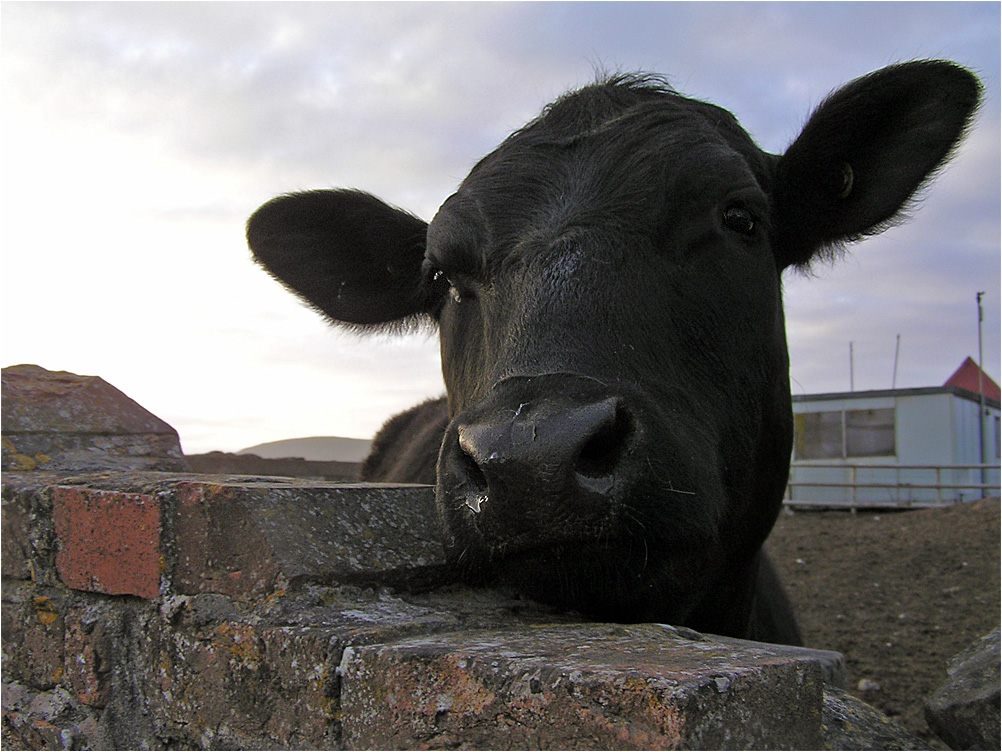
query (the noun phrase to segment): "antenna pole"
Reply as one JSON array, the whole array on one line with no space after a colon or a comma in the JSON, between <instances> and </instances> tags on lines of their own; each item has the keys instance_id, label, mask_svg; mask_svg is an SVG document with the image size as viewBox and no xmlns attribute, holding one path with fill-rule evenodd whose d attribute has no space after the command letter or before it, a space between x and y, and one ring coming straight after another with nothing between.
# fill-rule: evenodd
<instances>
[{"instance_id":1,"label":"antenna pole","mask_svg":"<svg viewBox=\"0 0 1002 752\"><path fill-rule=\"evenodd\" d=\"M850 378L850 392L854 392L854 362L853 347L853 343L851 340L849 344Z\"/></svg>"},{"instance_id":2,"label":"antenna pole","mask_svg":"<svg viewBox=\"0 0 1002 752\"><path fill-rule=\"evenodd\" d=\"M900 333L896 335L896 341L894 361L892 380L892 390L896 388L896 380L898 368L899 353L901 337Z\"/></svg>"},{"instance_id":3,"label":"antenna pole","mask_svg":"<svg viewBox=\"0 0 1002 752\"><path fill-rule=\"evenodd\" d=\"M976 298L978 310L978 351L979 355L978 364L979 419L978 423L979 433L979 449L981 466L980 471L981 484L985 483L986 474L984 466L986 461L985 454L985 436L984 428L985 402L983 378L983 353L982 326L983 318L982 297L986 294L982 291L976 294ZM985 489L981 488L983 494Z\"/></svg>"}]
</instances>

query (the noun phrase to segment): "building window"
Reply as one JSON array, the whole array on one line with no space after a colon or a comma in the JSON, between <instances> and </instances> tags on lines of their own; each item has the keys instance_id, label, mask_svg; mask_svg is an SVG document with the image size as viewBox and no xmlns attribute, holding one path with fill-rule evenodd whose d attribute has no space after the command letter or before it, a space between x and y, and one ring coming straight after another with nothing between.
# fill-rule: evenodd
<instances>
[{"instance_id":1,"label":"building window","mask_svg":"<svg viewBox=\"0 0 1002 752\"><path fill-rule=\"evenodd\" d=\"M837 411L802 413L795 415L795 459L802 460L831 459L844 459L856 457L895 456L896 452L895 433L895 408Z\"/></svg>"},{"instance_id":2,"label":"building window","mask_svg":"<svg viewBox=\"0 0 1002 752\"><path fill-rule=\"evenodd\" d=\"M845 411L846 457L895 456L895 441L894 408Z\"/></svg>"},{"instance_id":3,"label":"building window","mask_svg":"<svg viewBox=\"0 0 1002 752\"><path fill-rule=\"evenodd\" d=\"M830 459L843 457L842 424L842 412L826 412L804 413L795 415L795 459Z\"/></svg>"}]
</instances>

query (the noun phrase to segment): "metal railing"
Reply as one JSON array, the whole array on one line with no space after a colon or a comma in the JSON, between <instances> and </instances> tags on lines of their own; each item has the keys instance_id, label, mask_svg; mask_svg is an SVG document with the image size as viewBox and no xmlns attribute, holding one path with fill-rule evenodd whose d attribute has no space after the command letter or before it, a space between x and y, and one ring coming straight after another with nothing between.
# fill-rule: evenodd
<instances>
[{"instance_id":1,"label":"metal railing","mask_svg":"<svg viewBox=\"0 0 1002 752\"><path fill-rule=\"evenodd\" d=\"M854 509L871 507L890 508L933 507L947 506L960 502L1000 495L999 464L950 465L804 464L793 463L784 502L787 506L850 508Z\"/></svg>"}]
</instances>

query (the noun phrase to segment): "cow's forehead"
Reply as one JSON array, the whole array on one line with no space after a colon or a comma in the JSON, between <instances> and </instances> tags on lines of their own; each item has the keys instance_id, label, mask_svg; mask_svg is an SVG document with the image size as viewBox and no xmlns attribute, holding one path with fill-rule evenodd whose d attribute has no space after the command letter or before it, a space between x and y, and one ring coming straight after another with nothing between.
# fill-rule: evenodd
<instances>
[{"instance_id":1,"label":"cow's forehead","mask_svg":"<svg viewBox=\"0 0 1002 752\"><path fill-rule=\"evenodd\" d=\"M532 149L568 150L588 144L593 154L613 159L617 152L626 149L652 152L684 148L693 143L722 141L744 154L753 154L759 150L731 112L715 105L683 96L661 84L652 84L646 79L626 79L598 84L567 94L546 108L540 116L510 136L495 152L484 159L474 172L498 159L509 160L511 152Z\"/></svg>"},{"instance_id":2,"label":"cow's forehead","mask_svg":"<svg viewBox=\"0 0 1002 752\"><path fill-rule=\"evenodd\" d=\"M774 159L760 150L728 111L660 88L608 84L591 87L558 100L534 121L515 133L476 165L455 194L446 201L432 225L429 244L439 240L482 243L486 239L499 240L534 230L558 236L577 223L641 233L657 222L656 211L671 204L756 187L768 193Z\"/></svg>"}]
</instances>

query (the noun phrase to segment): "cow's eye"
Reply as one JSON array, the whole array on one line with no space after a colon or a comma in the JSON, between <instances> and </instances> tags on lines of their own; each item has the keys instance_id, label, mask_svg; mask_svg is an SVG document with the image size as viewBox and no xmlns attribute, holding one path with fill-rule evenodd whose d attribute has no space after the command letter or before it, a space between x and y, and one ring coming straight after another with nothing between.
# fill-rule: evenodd
<instances>
[{"instance_id":1,"label":"cow's eye","mask_svg":"<svg viewBox=\"0 0 1002 752\"><path fill-rule=\"evenodd\" d=\"M433 286L443 290L448 290L448 294L454 302L460 303L472 295L468 287L440 269L434 268L430 268L427 273L428 278Z\"/></svg>"},{"instance_id":2,"label":"cow's eye","mask_svg":"<svg viewBox=\"0 0 1002 752\"><path fill-rule=\"evenodd\" d=\"M753 234L756 228L756 221L754 215L746 208L739 206L730 206L723 212L723 223L726 228L734 232L747 236Z\"/></svg>"},{"instance_id":3,"label":"cow's eye","mask_svg":"<svg viewBox=\"0 0 1002 752\"><path fill-rule=\"evenodd\" d=\"M440 289L445 288L448 284L448 280L447 276L443 271L432 266L426 262L424 272L425 284L434 289Z\"/></svg>"}]
</instances>

